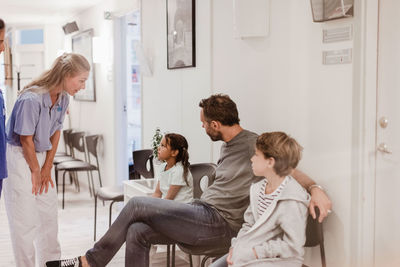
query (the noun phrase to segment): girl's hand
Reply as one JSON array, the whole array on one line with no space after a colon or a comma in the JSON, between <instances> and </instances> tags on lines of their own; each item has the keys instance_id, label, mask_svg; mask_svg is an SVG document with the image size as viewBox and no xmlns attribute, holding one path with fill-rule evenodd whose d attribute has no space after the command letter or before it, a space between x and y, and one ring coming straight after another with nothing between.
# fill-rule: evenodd
<instances>
[{"instance_id":1,"label":"girl's hand","mask_svg":"<svg viewBox=\"0 0 400 267\"><path fill-rule=\"evenodd\" d=\"M227 259L227 264L229 265L233 265L232 258L232 254L233 250L232 246L229 251L229 253Z\"/></svg>"},{"instance_id":2,"label":"girl's hand","mask_svg":"<svg viewBox=\"0 0 400 267\"><path fill-rule=\"evenodd\" d=\"M41 184L41 173L38 169L37 171L31 171L32 190L32 194L38 195L36 194L39 192Z\"/></svg>"},{"instance_id":3,"label":"girl's hand","mask_svg":"<svg viewBox=\"0 0 400 267\"><path fill-rule=\"evenodd\" d=\"M54 184L51 178L51 168L50 168L43 166L41 170L41 183L40 194L44 193L43 192L44 189L46 194L48 192L49 184L50 182L51 187L54 188Z\"/></svg>"},{"instance_id":4,"label":"girl's hand","mask_svg":"<svg viewBox=\"0 0 400 267\"><path fill-rule=\"evenodd\" d=\"M162 193L160 189L160 183L158 180L154 193L153 192L152 197L159 198L163 197L162 196Z\"/></svg>"}]
</instances>

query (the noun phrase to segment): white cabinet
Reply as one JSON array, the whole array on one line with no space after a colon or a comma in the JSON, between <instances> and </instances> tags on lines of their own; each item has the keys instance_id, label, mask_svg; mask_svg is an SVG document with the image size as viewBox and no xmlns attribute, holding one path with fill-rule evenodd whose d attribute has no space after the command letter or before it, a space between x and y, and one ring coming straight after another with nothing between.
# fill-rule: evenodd
<instances>
[{"instance_id":1,"label":"white cabinet","mask_svg":"<svg viewBox=\"0 0 400 267\"><path fill-rule=\"evenodd\" d=\"M155 186L155 179L142 179L140 180L131 180L123 181L124 189L124 199L125 205L129 199L135 196L150 196L153 194Z\"/></svg>"}]
</instances>

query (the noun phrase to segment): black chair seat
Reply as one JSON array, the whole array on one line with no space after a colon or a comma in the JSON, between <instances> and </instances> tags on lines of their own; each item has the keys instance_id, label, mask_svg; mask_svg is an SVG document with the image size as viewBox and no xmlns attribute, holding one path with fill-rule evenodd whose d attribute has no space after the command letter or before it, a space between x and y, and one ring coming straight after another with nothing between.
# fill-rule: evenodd
<instances>
[{"instance_id":1,"label":"black chair seat","mask_svg":"<svg viewBox=\"0 0 400 267\"><path fill-rule=\"evenodd\" d=\"M53 162L53 164L57 164L55 165L62 163L62 162L71 161L78 160L76 159L71 156L55 156Z\"/></svg>"},{"instance_id":2,"label":"black chair seat","mask_svg":"<svg viewBox=\"0 0 400 267\"><path fill-rule=\"evenodd\" d=\"M207 246L193 246L185 244L179 243L178 242L178 247L184 252L188 254L197 255L206 255L211 257L220 256L224 255L229 252L229 250L230 246L223 247Z\"/></svg>"},{"instance_id":3,"label":"black chair seat","mask_svg":"<svg viewBox=\"0 0 400 267\"><path fill-rule=\"evenodd\" d=\"M113 187L101 187L97 192L97 197L102 200L109 200L118 201L122 201L124 200L123 187L121 186L115 186Z\"/></svg>"},{"instance_id":4,"label":"black chair seat","mask_svg":"<svg viewBox=\"0 0 400 267\"><path fill-rule=\"evenodd\" d=\"M57 165L56 170L61 171L65 170L66 171L88 171L97 170L97 167L93 165L86 162L80 161L65 161L67 162L63 162Z\"/></svg>"}]
</instances>

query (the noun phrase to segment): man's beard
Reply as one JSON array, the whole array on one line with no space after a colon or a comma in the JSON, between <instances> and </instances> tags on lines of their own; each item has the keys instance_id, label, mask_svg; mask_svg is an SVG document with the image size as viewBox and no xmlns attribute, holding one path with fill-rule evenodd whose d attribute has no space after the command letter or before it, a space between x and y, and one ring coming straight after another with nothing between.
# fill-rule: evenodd
<instances>
[{"instance_id":1,"label":"man's beard","mask_svg":"<svg viewBox=\"0 0 400 267\"><path fill-rule=\"evenodd\" d=\"M207 131L207 133L212 141L218 141L222 140L222 134L221 132L217 132L209 133Z\"/></svg>"}]
</instances>

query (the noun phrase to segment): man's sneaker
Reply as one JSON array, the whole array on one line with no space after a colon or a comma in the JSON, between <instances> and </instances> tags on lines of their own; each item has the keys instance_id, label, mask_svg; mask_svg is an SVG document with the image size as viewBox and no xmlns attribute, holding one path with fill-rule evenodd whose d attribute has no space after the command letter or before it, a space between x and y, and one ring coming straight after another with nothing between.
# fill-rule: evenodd
<instances>
[{"instance_id":1,"label":"man's sneaker","mask_svg":"<svg viewBox=\"0 0 400 267\"><path fill-rule=\"evenodd\" d=\"M68 259L63 260L51 261L46 262L46 267L82 267L81 260L81 258L79 257L76 258Z\"/></svg>"}]
</instances>

